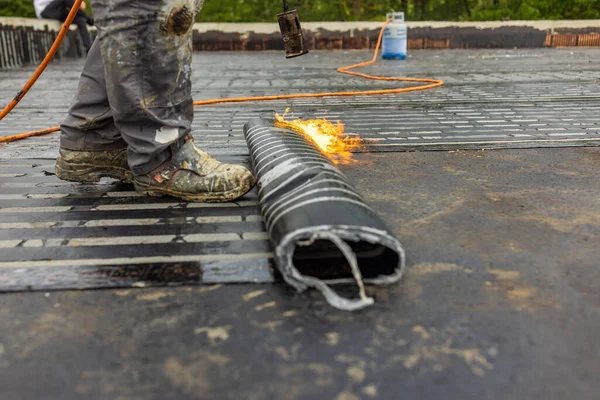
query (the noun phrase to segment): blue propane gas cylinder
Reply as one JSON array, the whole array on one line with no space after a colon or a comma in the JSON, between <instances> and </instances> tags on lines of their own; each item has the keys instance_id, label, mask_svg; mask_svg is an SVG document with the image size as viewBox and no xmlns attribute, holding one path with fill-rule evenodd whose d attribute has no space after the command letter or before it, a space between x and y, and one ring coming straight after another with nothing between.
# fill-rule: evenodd
<instances>
[{"instance_id":1,"label":"blue propane gas cylinder","mask_svg":"<svg viewBox=\"0 0 600 400\"><path fill-rule=\"evenodd\" d=\"M407 28L404 22L404 12L394 12L386 15L386 19L391 19L391 20L384 30L382 44L382 55L383 59L399 59L404 60L407 55Z\"/></svg>"}]
</instances>

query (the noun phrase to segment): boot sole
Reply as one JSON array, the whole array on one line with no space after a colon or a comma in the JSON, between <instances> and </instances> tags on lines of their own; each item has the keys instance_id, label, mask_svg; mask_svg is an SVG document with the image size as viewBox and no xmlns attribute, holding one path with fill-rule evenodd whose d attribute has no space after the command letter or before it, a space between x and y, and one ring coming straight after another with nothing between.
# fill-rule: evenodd
<instances>
[{"instance_id":1,"label":"boot sole","mask_svg":"<svg viewBox=\"0 0 600 400\"><path fill-rule=\"evenodd\" d=\"M157 197L166 196L176 197L187 201L198 202L216 203L231 202L243 196L249 192L254 185L249 185L249 187L242 189L236 189L225 192L218 193L214 193L192 194L157 188L152 188L148 186L143 186L134 182L134 187L137 192L141 194Z\"/></svg>"},{"instance_id":2,"label":"boot sole","mask_svg":"<svg viewBox=\"0 0 600 400\"><path fill-rule=\"evenodd\" d=\"M128 170L112 166L102 166L87 164L66 164L59 158L56 163L55 170L56 175L59 179L71 182L86 183L97 183L104 177L116 179L128 183L133 183L133 174Z\"/></svg>"}]
</instances>

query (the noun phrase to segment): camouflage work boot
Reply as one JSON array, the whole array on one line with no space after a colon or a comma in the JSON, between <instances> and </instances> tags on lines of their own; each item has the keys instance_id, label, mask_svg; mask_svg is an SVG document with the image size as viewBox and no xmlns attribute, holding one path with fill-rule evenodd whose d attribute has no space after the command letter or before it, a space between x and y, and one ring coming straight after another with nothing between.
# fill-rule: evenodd
<instances>
[{"instance_id":1,"label":"camouflage work boot","mask_svg":"<svg viewBox=\"0 0 600 400\"><path fill-rule=\"evenodd\" d=\"M189 201L208 202L225 202L232 201L246 194L256 183L255 178L249 170L241 165L225 164L218 161L209 154L198 149L193 143L193 139L189 139L173 156L171 160L166 162L148 174L134 177L134 186L138 193L155 196L169 195Z\"/></svg>"},{"instance_id":2,"label":"camouflage work boot","mask_svg":"<svg viewBox=\"0 0 600 400\"><path fill-rule=\"evenodd\" d=\"M128 166L126 149L100 151L70 150L64 148L60 148L60 154L56 162L55 171L57 177L63 180L74 182L91 183L98 183L102 177L108 177L121 180L127 183L132 183L133 179L133 175Z\"/></svg>"}]
</instances>

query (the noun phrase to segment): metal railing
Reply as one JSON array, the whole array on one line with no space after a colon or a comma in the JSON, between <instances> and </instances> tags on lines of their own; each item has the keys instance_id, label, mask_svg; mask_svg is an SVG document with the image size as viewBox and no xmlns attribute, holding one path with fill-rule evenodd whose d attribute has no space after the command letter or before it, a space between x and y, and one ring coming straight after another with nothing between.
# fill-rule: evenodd
<instances>
[{"instance_id":1,"label":"metal railing","mask_svg":"<svg viewBox=\"0 0 600 400\"><path fill-rule=\"evenodd\" d=\"M0 70L39 64L43 59L57 36L58 30L51 30L46 24L42 30L35 26L4 24L0 23ZM85 53L78 32L71 30L67 35L53 59L77 58L83 57Z\"/></svg>"}]
</instances>

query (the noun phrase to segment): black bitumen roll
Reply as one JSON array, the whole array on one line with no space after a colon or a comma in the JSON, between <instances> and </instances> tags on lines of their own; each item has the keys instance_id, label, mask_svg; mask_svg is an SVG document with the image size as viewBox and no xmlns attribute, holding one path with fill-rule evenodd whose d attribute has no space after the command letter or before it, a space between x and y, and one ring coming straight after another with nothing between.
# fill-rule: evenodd
<instances>
[{"instance_id":1,"label":"black bitumen roll","mask_svg":"<svg viewBox=\"0 0 600 400\"><path fill-rule=\"evenodd\" d=\"M373 300L365 296L363 282L374 284L386 284L398 281L403 274L405 263L404 252L400 243L390 232L379 216L367 205L341 172L321 151L315 142L302 133L289 129L276 126L273 120L253 119L244 126L244 133L250 152L252 166L258 182L259 204L269 237L274 247L276 263L286 282L301 291L311 286L321 290L330 304L341 309L354 310L372 304ZM330 284L357 282L361 299L351 300L342 297L332 290Z\"/></svg>"}]
</instances>

